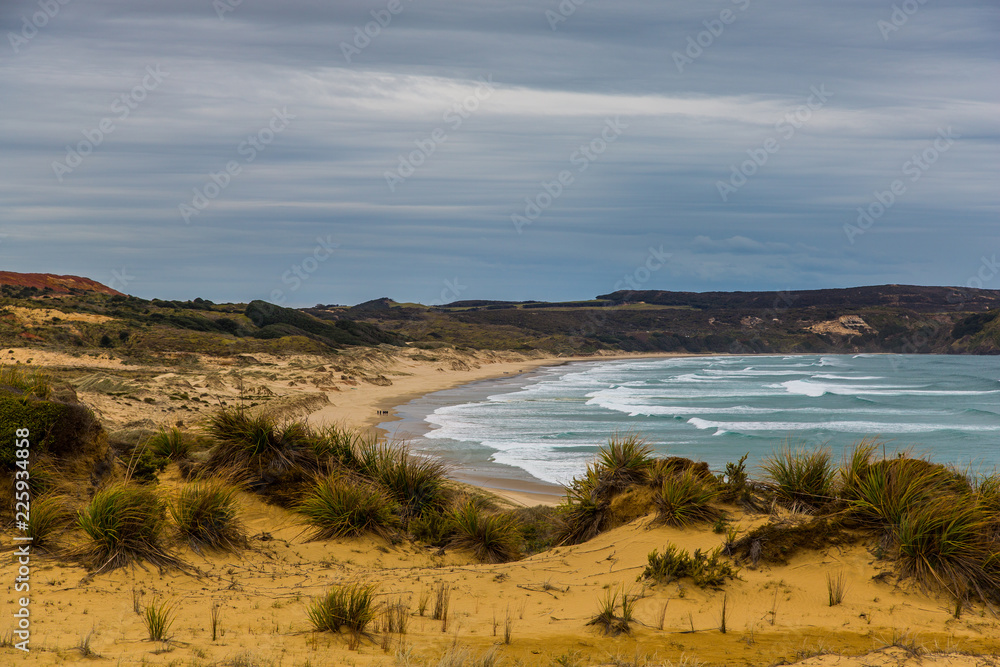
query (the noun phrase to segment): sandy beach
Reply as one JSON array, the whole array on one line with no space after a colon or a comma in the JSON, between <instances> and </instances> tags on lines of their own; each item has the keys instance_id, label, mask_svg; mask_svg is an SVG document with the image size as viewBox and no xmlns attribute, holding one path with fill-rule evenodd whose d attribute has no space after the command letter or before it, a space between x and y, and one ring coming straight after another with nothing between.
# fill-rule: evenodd
<instances>
[{"instance_id":1,"label":"sandy beach","mask_svg":"<svg viewBox=\"0 0 1000 667\"><path fill-rule=\"evenodd\" d=\"M198 553L176 542L173 546L191 571L128 568L95 576L71 561L37 554L32 567L33 648L26 664L61 665L112 659L118 664L283 666L330 665L460 665L551 666L768 665L793 663L854 667L865 665L991 665L1000 648L1000 625L991 610L976 604L956 619L951 599L903 579L861 539L795 553L786 564L740 565L737 577L722 588L699 588L685 581L656 585L640 578L650 552L672 544L689 551L716 549L724 538L706 525L684 529L654 525L646 514L580 545L560 547L508 563L482 564L466 551L374 536L313 541L298 516L249 493L240 494L241 519L251 537L249 549L237 555ZM214 408L209 400L271 410L284 417L371 427L392 417L394 409L417 396L471 382L583 359L535 356L514 353L401 350L354 350L333 358L258 356L252 360L202 358L186 366L136 367L107 356L79 356L16 348L7 360L46 369L55 377L73 376L78 395L112 431L142 424L197 426ZM342 634L312 632L307 613L308 603L333 585L356 581L376 584L379 602L405 605L408 620L405 634L373 631L355 646ZM610 638L589 624L605 595L617 589L637 596L633 633ZM169 602L174 615L170 642L149 642L138 611L151 602ZM496 492L515 506L554 505L560 495L549 486L527 484ZM799 521L808 518L775 508L769 516L726 506L731 527L742 533L769 521ZM175 498L183 484L177 464L169 465L155 488L167 498ZM828 605L827 573L845 577L846 591L842 604ZM427 602L443 590L451 597L447 620L434 620ZM0 571L11 606L16 565L5 558ZM138 401L97 389L99 381L126 384ZM213 605L221 611L217 636L211 637L209 618ZM0 650L0 661L23 660L7 643ZM496 480L471 478L463 480L489 489Z\"/></svg>"}]
</instances>

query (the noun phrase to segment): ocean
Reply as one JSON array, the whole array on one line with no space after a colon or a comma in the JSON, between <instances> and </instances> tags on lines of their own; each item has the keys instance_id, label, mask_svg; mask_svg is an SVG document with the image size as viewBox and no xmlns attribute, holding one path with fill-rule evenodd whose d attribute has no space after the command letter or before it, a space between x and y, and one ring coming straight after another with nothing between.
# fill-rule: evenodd
<instances>
[{"instance_id":1,"label":"ocean","mask_svg":"<svg viewBox=\"0 0 1000 667\"><path fill-rule=\"evenodd\" d=\"M472 475L493 480L500 489L508 479L564 484L580 473L612 434L633 431L643 436L659 455L680 456L708 462L716 472L748 453L751 469L780 447L828 447L839 463L845 449L864 437L879 437L888 452L902 450L981 473L993 472L1000 464L1000 357L921 355L775 355L639 359L572 363L501 379L484 381L424 396L396 409L403 420L380 425L396 436L407 440L414 451L444 458L454 463L456 476Z\"/></svg>"}]
</instances>

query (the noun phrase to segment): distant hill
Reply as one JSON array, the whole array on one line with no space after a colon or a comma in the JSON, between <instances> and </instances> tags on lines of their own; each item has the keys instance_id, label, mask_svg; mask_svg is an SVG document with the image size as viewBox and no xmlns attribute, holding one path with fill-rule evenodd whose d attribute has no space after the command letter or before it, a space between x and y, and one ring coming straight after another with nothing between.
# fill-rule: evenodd
<instances>
[{"instance_id":1,"label":"distant hill","mask_svg":"<svg viewBox=\"0 0 1000 667\"><path fill-rule=\"evenodd\" d=\"M88 278L69 275L59 275L43 273L22 273L6 271L0 271L0 286L11 288L27 288L43 292L47 290L54 293L69 294L78 294L93 293L109 295L122 295L122 293ZM8 288L7 292L13 291Z\"/></svg>"},{"instance_id":2,"label":"distant hill","mask_svg":"<svg viewBox=\"0 0 1000 667\"><path fill-rule=\"evenodd\" d=\"M770 309L805 308L901 308L924 312L932 312L959 307L965 311L980 311L1000 307L1000 290L991 290L953 287L933 287L898 285L883 285L852 288L785 291L735 292L676 292L652 290L618 291L596 297L614 303L643 303L667 306L684 306L702 309Z\"/></svg>"}]
</instances>

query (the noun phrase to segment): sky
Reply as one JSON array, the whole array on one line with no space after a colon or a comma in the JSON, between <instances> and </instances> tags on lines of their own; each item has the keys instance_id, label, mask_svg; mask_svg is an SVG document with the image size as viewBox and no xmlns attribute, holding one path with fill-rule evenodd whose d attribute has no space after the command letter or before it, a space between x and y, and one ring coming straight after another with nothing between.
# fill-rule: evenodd
<instances>
[{"instance_id":1,"label":"sky","mask_svg":"<svg viewBox=\"0 0 1000 667\"><path fill-rule=\"evenodd\" d=\"M262 299L288 306L358 303L383 296L428 304L465 299L585 299L619 289L712 290L809 289L893 283L1000 288L1000 149L1000 8L994 0L774 0L648 1L628 0L343 0L1 0L0 10L0 269L87 276L138 297L236 302Z\"/></svg>"}]
</instances>

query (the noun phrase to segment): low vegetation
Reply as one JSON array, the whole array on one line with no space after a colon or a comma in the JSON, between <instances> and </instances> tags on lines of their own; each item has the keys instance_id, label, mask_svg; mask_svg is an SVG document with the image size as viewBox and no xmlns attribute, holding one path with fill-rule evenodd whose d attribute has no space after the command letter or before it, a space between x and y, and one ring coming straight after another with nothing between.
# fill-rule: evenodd
<instances>
[{"instance_id":1,"label":"low vegetation","mask_svg":"<svg viewBox=\"0 0 1000 667\"><path fill-rule=\"evenodd\" d=\"M163 567L177 565L178 561L164 545L164 535L166 523L166 506L162 499L150 488L128 484L115 484L97 492L88 505L79 515L78 524L89 539L82 552L85 562L96 572L102 572L144 561Z\"/></svg>"},{"instance_id":2,"label":"low vegetation","mask_svg":"<svg viewBox=\"0 0 1000 667\"><path fill-rule=\"evenodd\" d=\"M238 489L220 480L203 480L188 484L181 491L178 498L170 507L170 512L180 534L194 550L199 551L204 549L222 551L234 551L245 546L247 542L245 532L239 520L237 507Z\"/></svg>"},{"instance_id":3,"label":"low vegetation","mask_svg":"<svg viewBox=\"0 0 1000 667\"><path fill-rule=\"evenodd\" d=\"M315 630L339 633L344 628L357 636L365 633L369 625L377 617L378 607L376 600L377 588L373 585L354 583L331 588L323 595L313 600L307 610L307 615Z\"/></svg>"}]
</instances>

